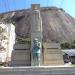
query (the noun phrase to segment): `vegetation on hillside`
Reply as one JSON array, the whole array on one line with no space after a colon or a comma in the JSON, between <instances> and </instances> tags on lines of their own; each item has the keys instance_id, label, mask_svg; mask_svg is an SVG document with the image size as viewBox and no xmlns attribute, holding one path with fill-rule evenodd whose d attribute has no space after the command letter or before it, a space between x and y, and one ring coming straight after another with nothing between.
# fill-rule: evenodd
<instances>
[{"instance_id":1,"label":"vegetation on hillside","mask_svg":"<svg viewBox=\"0 0 75 75\"><path fill-rule=\"evenodd\" d=\"M60 45L62 49L75 49L75 40L71 41L73 42L69 42L61 43Z\"/></svg>"},{"instance_id":2,"label":"vegetation on hillside","mask_svg":"<svg viewBox=\"0 0 75 75\"><path fill-rule=\"evenodd\" d=\"M31 42L30 38L20 37L16 38L17 43L16 41L16 43L21 44L30 44Z\"/></svg>"}]
</instances>

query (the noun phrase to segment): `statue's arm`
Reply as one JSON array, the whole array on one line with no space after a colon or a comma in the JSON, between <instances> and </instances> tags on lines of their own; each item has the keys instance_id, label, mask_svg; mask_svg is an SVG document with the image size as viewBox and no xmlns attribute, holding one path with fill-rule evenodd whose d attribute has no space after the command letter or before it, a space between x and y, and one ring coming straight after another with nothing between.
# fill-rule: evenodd
<instances>
[{"instance_id":1,"label":"statue's arm","mask_svg":"<svg viewBox=\"0 0 75 75\"><path fill-rule=\"evenodd\" d=\"M38 46L40 49L41 47L41 43L39 41Z\"/></svg>"}]
</instances>

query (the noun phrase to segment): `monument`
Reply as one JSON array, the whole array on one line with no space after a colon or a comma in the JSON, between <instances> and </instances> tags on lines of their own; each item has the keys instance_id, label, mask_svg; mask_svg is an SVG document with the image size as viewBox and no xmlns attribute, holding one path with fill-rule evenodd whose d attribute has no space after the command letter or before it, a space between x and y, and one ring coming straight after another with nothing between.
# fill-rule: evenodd
<instances>
[{"instance_id":1,"label":"monument","mask_svg":"<svg viewBox=\"0 0 75 75\"><path fill-rule=\"evenodd\" d=\"M41 56L42 46L42 19L40 13L40 5L38 4L32 4L31 11L31 65L34 66L40 66L41 60L40 61ZM39 47L39 45L40 45L40 46Z\"/></svg>"},{"instance_id":2,"label":"monument","mask_svg":"<svg viewBox=\"0 0 75 75\"><path fill-rule=\"evenodd\" d=\"M55 43L51 43L43 42L43 45L42 42L42 38L43 40L42 33L42 18L40 13L40 9L41 9L39 4L32 4L31 11L31 66L43 66L41 65L45 66L54 65L59 65L64 64L63 59L62 52L59 45ZM43 47L45 48L42 48Z\"/></svg>"},{"instance_id":3,"label":"monument","mask_svg":"<svg viewBox=\"0 0 75 75\"><path fill-rule=\"evenodd\" d=\"M40 66L40 53L41 43L37 41L39 40L36 38L35 38L33 42L34 42L34 43L33 47L32 52L33 63L35 63L32 65L36 66Z\"/></svg>"},{"instance_id":4,"label":"monument","mask_svg":"<svg viewBox=\"0 0 75 75\"><path fill-rule=\"evenodd\" d=\"M49 42L45 41L41 41L45 38L43 38L42 29L42 19L41 10L42 10L39 4L33 4L32 3L31 8L28 12L30 13L28 13L29 15L29 19L31 32L29 33L31 33L30 36L31 34L30 39L30 43L25 42L27 43L23 44L25 43L21 44L23 43L15 43L14 50L12 53L12 57L11 66L49 66L56 65L60 65L64 64L63 59L62 52L60 48L57 44L58 43L54 43L47 41Z\"/></svg>"}]
</instances>

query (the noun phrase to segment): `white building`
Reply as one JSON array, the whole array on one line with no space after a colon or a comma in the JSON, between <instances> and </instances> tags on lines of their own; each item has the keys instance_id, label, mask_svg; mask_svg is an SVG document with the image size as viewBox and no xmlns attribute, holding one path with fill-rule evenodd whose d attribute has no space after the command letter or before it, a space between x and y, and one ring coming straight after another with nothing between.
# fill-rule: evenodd
<instances>
[{"instance_id":1,"label":"white building","mask_svg":"<svg viewBox=\"0 0 75 75\"><path fill-rule=\"evenodd\" d=\"M2 51L0 48L0 62L3 62L1 63L6 62L12 61L11 60L11 55L15 41L15 26L12 24L11 23L9 24L5 23L7 24L1 23L0 22L0 27L2 27L5 31L3 35L7 37L7 39L2 39L1 46L5 48L5 50L3 49Z\"/></svg>"}]
</instances>

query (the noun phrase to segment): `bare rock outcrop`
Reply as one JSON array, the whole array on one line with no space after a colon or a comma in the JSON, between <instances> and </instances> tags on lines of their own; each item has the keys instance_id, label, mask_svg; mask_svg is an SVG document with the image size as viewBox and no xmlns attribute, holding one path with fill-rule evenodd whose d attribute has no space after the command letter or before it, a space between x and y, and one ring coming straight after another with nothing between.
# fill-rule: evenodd
<instances>
[{"instance_id":1,"label":"bare rock outcrop","mask_svg":"<svg viewBox=\"0 0 75 75\"><path fill-rule=\"evenodd\" d=\"M60 42L69 41L73 39L75 39L75 19L72 17L62 9L54 7L41 7L40 11L41 13L42 20L43 26L43 40L45 41L49 41ZM30 28L31 26L30 22L31 18L30 19L31 14L31 10L29 9L25 9L27 10L14 11L6 13L0 14L0 21L5 22L11 22L15 24L16 28L16 35L19 36L23 36L27 38L30 38L30 34L31 32Z\"/></svg>"}]
</instances>

